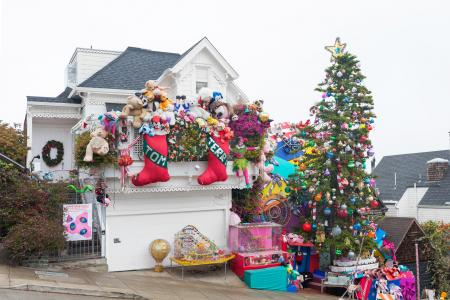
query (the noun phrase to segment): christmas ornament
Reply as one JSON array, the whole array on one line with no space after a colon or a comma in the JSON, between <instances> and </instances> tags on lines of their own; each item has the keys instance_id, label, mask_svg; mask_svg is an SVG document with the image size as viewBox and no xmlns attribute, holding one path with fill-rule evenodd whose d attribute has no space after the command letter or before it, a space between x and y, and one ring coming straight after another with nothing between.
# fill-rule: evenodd
<instances>
[{"instance_id":1,"label":"christmas ornament","mask_svg":"<svg viewBox=\"0 0 450 300\"><path fill-rule=\"evenodd\" d=\"M324 210L324 215L327 216L331 215L331 209L328 207L327 206Z\"/></svg>"},{"instance_id":2,"label":"christmas ornament","mask_svg":"<svg viewBox=\"0 0 450 300\"><path fill-rule=\"evenodd\" d=\"M340 229L339 225L336 225L336 226L332 228L332 236L336 237L340 235L342 232L341 227Z\"/></svg>"},{"instance_id":3,"label":"christmas ornament","mask_svg":"<svg viewBox=\"0 0 450 300\"><path fill-rule=\"evenodd\" d=\"M376 200L374 200L370 202L370 206L374 209L376 209L379 205L378 201Z\"/></svg>"},{"instance_id":4,"label":"christmas ornament","mask_svg":"<svg viewBox=\"0 0 450 300\"><path fill-rule=\"evenodd\" d=\"M361 224L360 223L356 223L353 225L353 229L357 231L361 230Z\"/></svg>"},{"instance_id":5,"label":"christmas ornament","mask_svg":"<svg viewBox=\"0 0 450 300\"><path fill-rule=\"evenodd\" d=\"M355 257L355 253L354 252L350 250L348 253L348 257L349 259L353 259Z\"/></svg>"},{"instance_id":6,"label":"christmas ornament","mask_svg":"<svg viewBox=\"0 0 450 300\"><path fill-rule=\"evenodd\" d=\"M307 222L303 224L302 227L303 231L306 232L311 232L312 228L311 224Z\"/></svg>"}]
</instances>

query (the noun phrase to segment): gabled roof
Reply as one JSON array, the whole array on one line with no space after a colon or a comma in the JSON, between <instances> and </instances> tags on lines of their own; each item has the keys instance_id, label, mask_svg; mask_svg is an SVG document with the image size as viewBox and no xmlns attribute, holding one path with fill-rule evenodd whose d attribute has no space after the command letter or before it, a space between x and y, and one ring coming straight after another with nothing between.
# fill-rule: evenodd
<instances>
[{"instance_id":1,"label":"gabled roof","mask_svg":"<svg viewBox=\"0 0 450 300\"><path fill-rule=\"evenodd\" d=\"M49 97L31 96L27 96L27 101L30 102L45 102L56 103L77 104L81 104L81 97L77 96L72 96L74 97L69 98L69 95L72 90L71 88L67 87L66 88L66 89L56 97Z\"/></svg>"},{"instance_id":2,"label":"gabled roof","mask_svg":"<svg viewBox=\"0 0 450 300\"><path fill-rule=\"evenodd\" d=\"M448 175L439 183L435 183L431 184L427 183L427 161L437 158L450 159L450 154L449 150L444 150L440 151L436 151L416 153L396 155L384 156L373 172L377 177L377 187L380 191L380 199L385 200L391 200L398 201L402 196L408 187L413 187L415 182L419 186L429 188L422 200L427 199L426 203L434 202L433 197L437 195L439 200L437 203L440 203L443 196L447 193L447 201L450 201L450 194L443 186L445 180L449 180ZM440 183L439 191L435 190ZM396 175L396 186L395 183L395 173Z\"/></svg>"},{"instance_id":3,"label":"gabled roof","mask_svg":"<svg viewBox=\"0 0 450 300\"><path fill-rule=\"evenodd\" d=\"M83 82L78 86L83 87L113 89L138 90L142 88L147 80L155 80L159 78L165 70L174 66L179 60L181 55L177 53L161 52L133 47L128 47L125 51L112 61Z\"/></svg>"},{"instance_id":4,"label":"gabled roof","mask_svg":"<svg viewBox=\"0 0 450 300\"><path fill-rule=\"evenodd\" d=\"M415 218L399 217L386 217L378 222L379 227L387 233L387 240L393 242L395 246L395 250L397 250L403 240L408 232L408 231L413 223L416 222Z\"/></svg>"}]
</instances>

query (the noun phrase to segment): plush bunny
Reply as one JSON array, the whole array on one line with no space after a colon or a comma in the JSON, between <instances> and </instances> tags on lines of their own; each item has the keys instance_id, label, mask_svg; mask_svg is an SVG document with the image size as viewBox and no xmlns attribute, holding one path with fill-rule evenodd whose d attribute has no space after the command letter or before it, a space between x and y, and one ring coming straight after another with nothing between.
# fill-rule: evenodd
<instances>
[{"instance_id":1,"label":"plush bunny","mask_svg":"<svg viewBox=\"0 0 450 300\"><path fill-rule=\"evenodd\" d=\"M102 156L106 155L109 151L109 146L107 141L106 140L107 135L108 137L108 132L102 128L98 128L92 132L91 135L91 139L86 148L86 153L84 159L84 161L88 162L92 162L94 153Z\"/></svg>"}]
</instances>

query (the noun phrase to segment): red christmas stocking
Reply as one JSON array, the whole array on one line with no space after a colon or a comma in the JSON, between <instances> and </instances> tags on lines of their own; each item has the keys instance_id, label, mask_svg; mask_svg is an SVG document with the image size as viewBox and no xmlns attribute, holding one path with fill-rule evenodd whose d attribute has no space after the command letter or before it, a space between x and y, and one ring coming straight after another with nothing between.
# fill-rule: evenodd
<instances>
[{"instance_id":1,"label":"red christmas stocking","mask_svg":"<svg viewBox=\"0 0 450 300\"><path fill-rule=\"evenodd\" d=\"M132 183L136 186L141 186L157 182L167 182L170 178L167 167L167 161L168 149L166 137L165 135L160 135L150 136L144 133L143 137L144 141L143 143L144 163L144 167L140 173L132 177Z\"/></svg>"},{"instance_id":2,"label":"red christmas stocking","mask_svg":"<svg viewBox=\"0 0 450 300\"><path fill-rule=\"evenodd\" d=\"M218 181L226 181L228 177L226 172L227 156L230 152L229 141L223 141L220 137L216 137L212 135L207 135L208 157L208 166L206 170L198 178L198 183L201 185L208 185Z\"/></svg>"}]
</instances>

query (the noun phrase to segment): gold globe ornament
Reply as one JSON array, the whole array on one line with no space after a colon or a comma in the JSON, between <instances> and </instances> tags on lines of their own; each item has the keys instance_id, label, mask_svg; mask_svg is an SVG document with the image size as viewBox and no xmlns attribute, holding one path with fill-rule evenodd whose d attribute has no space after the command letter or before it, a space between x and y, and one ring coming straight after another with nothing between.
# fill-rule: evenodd
<instances>
[{"instance_id":1,"label":"gold globe ornament","mask_svg":"<svg viewBox=\"0 0 450 300\"><path fill-rule=\"evenodd\" d=\"M169 253L171 249L170 245L166 240L162 239L155 239L150 245L150 253L156 262L154 270L156 272L163 272L163 267L162 263L163 261Z\"/></svg>"}]
</instances>

